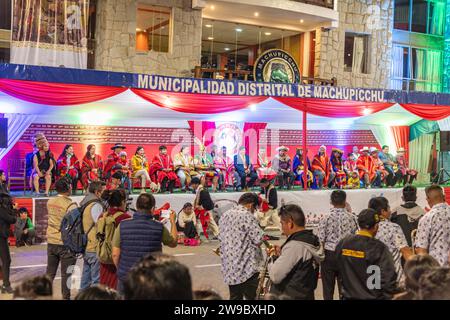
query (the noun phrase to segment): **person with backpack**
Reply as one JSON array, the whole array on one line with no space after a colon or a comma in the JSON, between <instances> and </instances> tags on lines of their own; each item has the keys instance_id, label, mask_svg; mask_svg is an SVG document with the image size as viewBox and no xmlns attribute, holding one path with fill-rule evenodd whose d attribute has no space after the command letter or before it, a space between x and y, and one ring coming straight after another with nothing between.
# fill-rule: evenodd
<instances>
[{"instance_id":1,"label":"person with backpack","mask_svg":"<svg viewBox=\"0 0 450 320\"><path fill-rule=\"evenodd\" d=\"M84 290L100 282L100 265L96 251L97 244L96 233L96 225L99 217L105 210L101 196L105 188L105 183L100 181L92 181L88 188L88 193L85 198L81 201L80 205L85 207L82 217L83 228L87 235L87 242L84 256L83 257L84 264L83 265L83 270L80 287L80 290Z\"/></svg>"},{"instance_id":2,"label":"person with backpack","mask_svg":"<svg viewBox=\"0 0 450 320\"><path fill-rule=\"evenodd\" d=\"M61 265L61 287L63 299L68 300L70 299L70 289L68 286L68 280L71 275L68 271L69 267L76 265L76 258L73 252L72 252L63 244L61 230L61 223L66 213L77 207L76 203L73 202L69 196L71 195L71 182L64 178L61 178L54 184L57 192L57 196L50 198L47 204L48 217L47 238L47 268L46 273L50 278L53 281L56 275L59 265Z\"/></svg>"},{"instance_id":3,"label":"person with backpack","mask_svg":"<svg viewBox=\"0 0 450 320\"><path fill-rule=\"evenodd\" d=\"M281 224L282 232L288 237L286 241L281 247L276 246L268 253L277 256L276 260L268 266L269 275L272 282L271 293L288 296L292 299L299 300L314 300L314 291L317 286L320 262L323 260L323 254L320 253L320 245L319 238L313 234L312 230L305 230L305 216L301 208L297 205L292 204L282 206L279 212Z\"/></svg>"},{"instance_id":4,"label":"person with backpack","mask_svg":"<svg viewBox=\"0 0 450 320\"><path fill-rule=\"evenodd\" d=\"M117 289L117 269L114 263L112 255L112 242L116 231L122 221L132 217L126 212L127 202L127 192L123 189L109 191L107 190L103 192L102 199L107 201L108 209L100 217L97 222L97 230L96 234L97 240L97 245L96 250L98 259L100 262L100 284L105 285L113 289Z\"/></svg>"},{"instance_id":5,"label":"person with backpack","mask_svg":"<svg viewBox=\"0 0 450 320\"><path fill-rule=\"evenodd\" d=\"M123 284L127 278L130 269L148 254L157 252L162 253L162 244L173 248L177 246L177 231L175 221L175 212L172 211L170 215L170 222L171 228L170 232L162 223L154 219L153 214L155 207L155 199L153 195L148 193L144 193L137 198L136 205L137 211L133 214L133 218L123 221L117 229L114 235L112 243L112 255L114 263L117 268L117 275L119 280L118 291L123 292Z\"/></svg>"}]
</instances>

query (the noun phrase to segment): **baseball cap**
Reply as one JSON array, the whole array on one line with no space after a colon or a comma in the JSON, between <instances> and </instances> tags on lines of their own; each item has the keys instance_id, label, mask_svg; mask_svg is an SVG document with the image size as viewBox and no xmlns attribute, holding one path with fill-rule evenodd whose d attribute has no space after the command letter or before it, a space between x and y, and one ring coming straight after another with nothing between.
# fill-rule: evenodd
<instances>
[{"instance_id":1,"label":"baseball cap","mask_svg":"<svg viewBox=\"0 0 450 320\"><path fill-rule=\"evenodd\" d=\"M360 228L365 229L370 229L380 222L380 220L379 216L374 209L364 209L359 213L358 218L358 224Z\"/></svg>"}]
</instances>

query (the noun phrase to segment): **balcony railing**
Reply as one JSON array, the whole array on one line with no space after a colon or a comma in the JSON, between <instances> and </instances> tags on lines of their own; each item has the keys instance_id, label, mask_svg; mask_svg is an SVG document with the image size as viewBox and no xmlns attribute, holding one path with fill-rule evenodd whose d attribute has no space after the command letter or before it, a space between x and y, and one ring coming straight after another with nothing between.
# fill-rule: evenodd
<instances>
[{"instance_id":1,"label":"balcony railing","mask_svg":"<svg viewBox=\"0 0 450 320\"><path fill-rule=\"evenodd\" d=\"M291 1L303 3L319 6L331 9L335 8L334 7L334 0L289 0Z\"/></svg>"}]
</instances>

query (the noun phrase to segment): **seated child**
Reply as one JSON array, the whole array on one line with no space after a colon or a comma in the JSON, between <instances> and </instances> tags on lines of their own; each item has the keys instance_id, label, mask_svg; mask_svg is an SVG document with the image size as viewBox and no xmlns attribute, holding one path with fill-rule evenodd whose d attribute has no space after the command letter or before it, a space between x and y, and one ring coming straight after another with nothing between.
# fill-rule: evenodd
<instances>
[{"instance_id":1,"label":"seated child","mask_svg":"<svg viewBox=\"0 0 450 320\"><path fill-rule=\"evenodd\" d=\"M193 205L190 203L185 203L181 211L178 216L177 223L177 230L183 232L185 236L185 244L187 241L189 245L195 245L193 243L198 242L198 235L196 229L197 222L195 214L193 209Z\"/></svg>"},{"instance_id":2,"label":"seated child","mask_svg":"<svg viewBox=\"0 0 450 320\"><path fill-rule=\"evenodd\" d=\"M348 180L346 189L356 189L360 188L360 179L358 171L352 171L350 178Z\"/></svg>"}]
</instances>

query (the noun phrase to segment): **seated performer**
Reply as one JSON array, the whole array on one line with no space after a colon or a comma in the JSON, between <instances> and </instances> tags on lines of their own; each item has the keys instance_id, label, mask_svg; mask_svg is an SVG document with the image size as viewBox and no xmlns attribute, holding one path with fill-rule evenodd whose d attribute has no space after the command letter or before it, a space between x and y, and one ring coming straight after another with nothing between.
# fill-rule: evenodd
<instances>
[{"instance_id":1,"label":"seated performer","mask_svg":"<svg viewBox=\"0 0 450 320\"><path fill-rule=\"evenodd\" d=\"M413 182L417 177L418 172L415 170L409 168L408 166L408 162L405 156L405 149L402 147L397 150L396 162L398 166L398 173L397 171L398 182L403 182L403 185L410 184L414 183Z\"/></svg>"},{"instance_id":2,"label":"seated performer","mask_svg":"<svg viewBox=\"0 0 450 320\"><path fill-rule=\"evenodd\" d=\"M303 152L302 148L297 148L296 151L296 155L294 156L293 163L293 171L296 178L294 179L301 182L302 187L304 187L304 178L303 180L304 171ZM307 174L308 174L307 178L308 188L313 182L313 175L311 169L311 163L308 157L307 159L307 163L308 169Z\"/></svg>"},{"instance_id":3,"label":"seated performer","mask_svg":"<svg viewBox=\"0 0 450 320\"><path fill-rule=\"evenodd\" d=\"M45 179L45 196L49 197L49 193L52 181L52 174L55 167L55 161L53 153L49 149L49 144L46 138L42 133L38 133L35 137L35 144L38 149L33 158L33 165L32 178L34 189L35 196L39 194L39 183L40 179Z\"/></svg>"},{"instance_id":4,"label":"seated performer","mask_svg":"<svg viewBox=\"0 0 450 320\"><path fill-rule=\"evenodd\" d=\"M233 185L233 164L232 159L228 157L226 153L227 151L226 146L222 146L222 154L217 153L213 159L214 164L215 168L219 173L219 189L225 192L228 185Z\"/></svg>"},{"instance_id":5,"label":"seated performer","mask_svg":"<svg viewBox=\"0 0 450 320\"><path fill-rule=\"evenodd\" d=\"M278 185L280 189L283 189L286 184L288 190L291 190L295 177L294 173L292 171L291 159L287 153L289 150L286 146L282 146L276 149L280 153L275 156L272 162L273 168L277 173Z\"/></svg>"},{"instance_id":6,"label":"seated performer","mask_svg":"<svg viewBox=\"0 0 450 320\"><path fill-rule=\"evenodd\" d=\"M187 146L182 146L179 153L174 156L173 164L174 162L175 171L180 180L181 188L183 188L186 192L190 190L189 188L190 186L191 178L200 174L194 170L194 162L193 158L190 154L190 148Z\"/></svg>"},{"instance_id":7,"label":"seated performer","mask_svg":"<svg viewBox=\"0 0 450 320\"><path fill-rule=\"evenodd\" d=\"M146 188L147 182L151 184L153 183L149 175L149 164L145 154L145 150L142 146L138 146L134 155L131 160L132 174L132 178L140 178L141 182L141 193L146 193ZM155 188L150 188L153 189Z\"/></svg>"},{"instance_id":8,"label":"seated performer","mask_svg":"<svg viewBox=\"0 0 450 320\"><path fill-rule=\"evenodd\" d=\"M357 165L361 181L364 183L364 188L369 188L376 178L375 166L374 165L372 157L369 154L369 149L368 147L364 147L364 148L360 150L361 154L357 161Z\"/></svg>"},{"instance_id":9,"label":"seated performer","mask_svg":"<svg viewBox=\"0 0 450 320\"><path fill-rule=\"evenodd\" d=\"M159 154L154 157L150 169L150 175L155 181L156 179L161 186L161 192L173 193L174 186L177 180L177 176L175 172L172 160L167 153L167 147L163 145L159 147Z\"/></svg>"},{"instance_id":10,"label":"seated performer","mask_svg":"<svg viewBox=\"0 0 450 320\"><path fill-rule=\"evenodd\" d=\"M375 173L376 173L376 177L373 186L377 187L381 187L381 182L387 177L388 173L385 169L383 163L379 158L379 151L376 147L371 147L370 150L370 154L373 160Z\"/></svg>"},{"instance_id":11,"label":"seated performer","mask_svg":"<svg viewBox=\"0 0 450 320\"><path fill-rule=\"evenodd\" d=\"M113 174L118 171L122 173L122 187L127 189L129 194L132 194L131 170L131 166L129 161L127 157L127 153L125 151L121 151L119 155L119 158L117 162L112 168L111 172Z\"/></svg>"},{"instance_id":12,"label":"seated performer","mask_svg":"<svg viewBox=\"0 0 450 320\"><path fill-rule=\"evenodd\" d=\"M354 171L353 171L348 179L347 186L346 188L349 189L359 189L360 187L360 181L359 172L360 171L356 170Z\"/></svg>"},{"instance_id":13,"label":"seated performer","mask_svg":"<svg viewBox=\"0 0 450 320\"><path fill-rule=\"evenodd\" d=\"M271 163L267 156L266 148L260 148L257 159L257 165L255 166L254 167L260 180L264 178L270 181L274 180L277 176L277 172L271 168Z\"/></svg>"},{"instance_id":14,"label":"seated performer","mask_svg":"<svg viewBox=\"0 0 450 320\"><path fill-rule=\"evenodd\" d=\"M347 174L347 177L350 177L355 170L357 170L356 160L355 157L353 153L349 153L347 156L347 158L344 162L344 169Z\"/></svg>"},{"instance_id":15,"label":"seated performer","mask_svg":"<svg viewBox=\"0 0 450 320\"><path fill-rule=\"evenodd\" d=\"M330 186L333 181L334 181L335 175L331 167L331 164L327 155L326 154L326 146L322 145L319 149L319 153L314 156L312 163L312 168L314 176L318 184L319 189L322 189L325 184L325 187Z\"/></svg>"},{"instance_id":16,"label":"seated performer","mask_svg":"<svg viewBox=\"0 0 450 320\"><path fill-rule=\"evenodd\" d=\"M102 177L103 163L101 156L95 153L96 149L95 145L91 144L87 146L87 151L85 155L82 160L81 171L81 182L83 186L84 191L87 192L88 186L90 182L94 181L98 181Z\"/></svg>"},{"instance_id":17,"label":"seated performer","mask_svg":"<svg viewBox=\"0 0 450 320\"><path fill-rule=\"evenodd\" d=\"M32 188L32 181L31 176L32 178L33 164L33 160L35 153L39 151L36 145L35 146L33 141L33 151L25 155L25 165L26 177L28 180L29 186L31 190Z\"/></svg>"},{"instance_id":18,"label":"seated performer","mask_svg":"<svg viewBox=\"0 0 450 320\"><path fill-rule=\"evenodd\" d=\"M119 155L126 147L120 143L116 143L112 148L111 146L112 153L108 155L106 163L104 169L104 178L108 181L113 173L112 168L118 163L119 159Z\"/></svg>"},{"instance_id":19,"label":"seated performer","mask_svg":"<svg viewBox=\"0 0 450 320\"><path fill-rule=\"evenodd\" d=\"M80 165L79 161L74 153L73 146L71 145L66 145L63 150L57 161L57 165L58 179L65 177L71 182L72 186L72 194L76 194L77 186L79 178L80 170Z\"/></svg>"},{"instance_id":20,"label":"seated performer","mask_svg":"<svg viewBox=\"0 0 450 320\"><path fill-rule=\"evenodd\" d=\"M395 161L395 159L392 154L389 153L389 146L385 145L382 147L382 151L379 154L379 158L383 163L385 169L388 173L388 175L386 178L386 185L389 187L394 187L396 183L396 179L394 166L396 166Z\"/></svg>"},{"instance_id":21,"label":"seated performer","mask_svg":"<svg viewBox=\"0 0 450 320\"><path fill-rule=\"evenodd\" d=\"M248 154L246 154L246 150L244 146L239 147L239 153L234 156L234 162L235 174L234 172L235 186L236 190L248 190L248 188L252 188L254 184L257 179L257 175L250 161L250 158ZM251 177L247 185L246 177Z\"/></svg>"},{"instance_id":22,"label":"seated performer","mask_svg":"<svg viewBox=\"0 0 450 320\"><path fill-rule=\"evenodd\" d=\"M260 182L261 190L259 197L260 197L261 203L260 209L257 216L260 226L267 232L274 231L278 234L274 237L273 235L269 235L274 241L276 237L280 235L281 231L281 225L280 220L277 209L278 203L277 191L274 185L267 178L262 178Z\"/></svg>"},{"instance_id":23,"label":"seated performer","mask_svg":"<svg viewBox=\"0 0 450 320\"><path fill-rule=\"evenodd\" d=\"M202 184L206 185L206 178L212 178L212 189L215 193L217 190L219 178L219 173L215 169L213 160L210 154L206 153L206 148L203 144L199 144L199 154L194 157L194 167L196 171L200 173Z\"/></svg>"},{"instance_id":24,"label":"seated performer","mask_svg":"<svg viewBox=\"0 0 450 320\"><path fill-rule=\"evenodd\" d=\"M354 146L352 150L353 150L353 154L352 152L355 161L360 157L359 148L356 146Z\"/></svg>"},{"instance_id":25,"label":"seated performer","mask_svg":"<svg viewBox=\"0 0 450 320\"><path fill-rule=\"evenodd\" d=\"M216 171L218 178L218 189L221 190L225 190L225 183L226 171L222 169L223 165L221 157L218 151L218 147L214 144L211 148L211 153L210 153L213 164L214 170Z\"/></svg>"},{"instance_id":26,"label":"seated performer","mask_svg":"<svg viewBox=\"0 0 450 320\"><path fill-rule=\"evenodd\" d=\"M343 151L337 148L333 148L332 150L332 154L330 160L332 167L333 171L335 174L335 183L337 188L342 189L346 184L347 176L344 169L344 163L342 159Z\"/></svg>"},{"instance_id":27,"label":"seated performer","mask_svg":"<svg viewBox=\"0 0 450 320\"><path fill-rule=\"evenodd\" d=\"M194 202L194 209L198 222L199 220L201 225L197 224L197 233L204 235L206 239L210 239L209 238L207 230L211 228L214 238L212 239L216 240L219 233L219 229L216 223L212 214L212 210L214 209L214 203L208 191L202 184L198 177L194 177L191 181L191 188L195 191L196 195Z\"/></svg>"}]
</instances>

